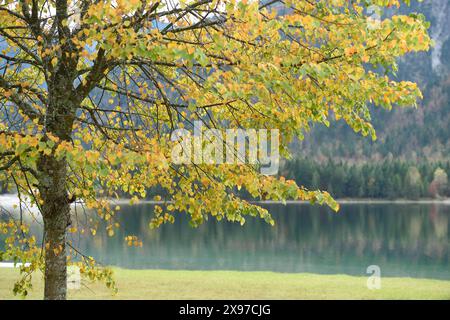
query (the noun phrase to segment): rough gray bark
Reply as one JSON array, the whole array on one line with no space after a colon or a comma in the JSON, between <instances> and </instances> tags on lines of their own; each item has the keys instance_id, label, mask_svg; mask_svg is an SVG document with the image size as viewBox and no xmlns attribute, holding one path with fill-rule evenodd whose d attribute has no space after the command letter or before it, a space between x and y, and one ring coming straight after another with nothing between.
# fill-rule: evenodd
<instances>
[{"instance_id":1,"label":"rough gray bark","mask_svg":"<svg viewBox=\"0 0 450 320\"><path fill-rule=\"evenodd\" d=\"M66 299L67 284L66 259L66 229L70 220L70 205L68 202L67 195L64 188L58 189L58 185L65 183L65 176L63 167L58 163L58 171L52 176L55 183L54 187L50 188L45 198L43 207L44 217L44 223L45 241L47 247L45 253L45 283L44 298L47 300L62 300Z\"/></svg>"},{"instance_id":2,"label":"rough gray bark","mask_svg":"<svg viewBox=\"0 0 450 320\"><path fill-rule=\"evenodd\" d=\"M45 287L44 298L50 300L62 300L66 298L67 275L66 274L66 230L70 223L70 203L67 192L66 180L67 178L67 164L65 160L57 160L53 155L43 156L39 161L38 170L40 178L39 187L43 203L41 208L44 222L44 237L46 246L45 255Z\"/></svg>"},{"instance_id":3,"label":"rough gray bark","mask_svg":"<svg viewBox=\"0 0 450 320\"><path fill-rule=\"evenodd\" d=\"M70 201L67 190L67 163L65 159L56 159L54 154L41 156L38 163L39 185L40 194L43 201L42 212L44 223L44 237L46 246L45 255L45 281L44 300L66 300L67 288L66 230L70 224ZM46 131L65 141L70 141L75 114L77 106L74 102L72 78L64 67L55 77L49 89L50 97L45 122Z\"/></svg>"}]
</instances>

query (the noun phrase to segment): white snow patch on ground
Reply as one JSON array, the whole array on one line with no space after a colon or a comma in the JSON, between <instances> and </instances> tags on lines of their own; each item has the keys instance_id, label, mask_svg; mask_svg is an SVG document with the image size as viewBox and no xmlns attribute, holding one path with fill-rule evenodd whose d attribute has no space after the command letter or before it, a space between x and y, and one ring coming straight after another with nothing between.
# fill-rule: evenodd
<instances>
[{"instance_id":1,"label":"white snow patch on ground","mask_svg":"<svg viewBox=\"0 0 450 320\"><path fill-rule=\"evenodd\" d=\"M0 262L0 268L11 268L20 267L24 264L21 263L17 263L15 266L13 262ZM25 263L25 267L31 266L30 265L30 263Z\"/></svg>"}]
</instances>

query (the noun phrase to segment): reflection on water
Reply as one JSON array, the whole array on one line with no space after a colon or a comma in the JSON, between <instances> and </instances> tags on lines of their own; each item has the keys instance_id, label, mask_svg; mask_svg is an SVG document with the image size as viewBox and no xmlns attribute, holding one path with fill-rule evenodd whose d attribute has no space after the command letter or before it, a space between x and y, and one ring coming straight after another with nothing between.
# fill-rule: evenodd
<instances>
[{"instance_id":1,"label":"reflection on water","mask_svg":"<svg viewBox=\"0 0 450 320\"><path fill-rule=\"evenodd\" d=\"M265 205L273 214L277 224L272 227L257 219L248 219L245 226L211 220L197 229L190 227L186 218L180 215L174 225L165 225L157 230L150 230L148 224L154 207L148 203L132 207L122 206L122 214L118 216L121 226L117 236L110 238L103 233L83 239L79 245L81 250L106 265L112 265L129 268L252 270L267 270L281 272L301 272L364 275L368 265L380 265L383 276L402 276L450 279L450 240L449 236L450 206L425 204L344 204L338 215L323 207L314 207L304 204L290 204L286 206L275 204ZM143 248L129 248L123 240L125 235L139 235L144 242Z\"/></svg>"}]
</instances>

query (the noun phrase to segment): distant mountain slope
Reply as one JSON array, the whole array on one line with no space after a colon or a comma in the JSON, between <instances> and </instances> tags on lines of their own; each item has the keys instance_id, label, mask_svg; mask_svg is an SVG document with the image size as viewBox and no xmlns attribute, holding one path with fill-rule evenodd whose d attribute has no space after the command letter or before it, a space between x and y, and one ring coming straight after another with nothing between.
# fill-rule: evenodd
<instances>
[{"instance_id":1,"label":"distant mountain slope","mask_svg":"<svg viewBox=\"0 0 450 320\"><path fill-rule=\"evenodd\" d=\"M378 108L373 110L373 121L379 139L375 142L354 133L343 122L333 123L331 129L326 129L322 127L315 127L303 142L294 145L294 152L300 156L311 155L317 158L326 158L330 157L357 160L375 160L390 157L409 159L425 158L430 159L448 159L450 155L450 33L450 0L434 0L421 3L413 1L410 8L402 8L403 13L418 12L425 14L432 25L430 32L436 44L431 52L418 54L412 54L399 61L399 67L398 78L418 82L424 94L424 100L419 102L419 108L396 109L390 112Z\"/></svg>"}]
</instances>

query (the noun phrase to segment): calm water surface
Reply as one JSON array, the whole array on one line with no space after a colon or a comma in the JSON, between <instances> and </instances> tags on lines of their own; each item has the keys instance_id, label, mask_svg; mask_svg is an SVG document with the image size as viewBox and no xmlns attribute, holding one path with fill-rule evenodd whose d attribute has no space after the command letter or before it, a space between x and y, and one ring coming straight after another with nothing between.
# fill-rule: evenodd
<instances>
[{"instance_id":1,"label":"calm water surface","mask_svg":"<svg viewBox=\"0 0 450 320\"><path fill-rule=\"evenodd\" d=\"M113 238L108 237L101 227L96 235L72 239L83 254L95 257L97 261L105 265L136 269L242 270L249 271L301 272L331 274L366 275L366 268L371 265L379 265L383 276L396 276L444 279L450 280L450 205L438 204L345 204L338 215L327 208L300 204L265 204L276 220L276 227L268 226L263 220L248 218L245 226L224 222L218 222L212 219L194 230L185 215L178 215L175 224L164 225L159 229L151 231L148 225L153 213L153 204L143 204L134 206L124 206L117 218L121 225ZM137 235L143 242L143 248L128 247L124 240L126 235ZM33 233L40 234L40 225L33 225ZM0 235L0 248L3 243Z\"/></svg>"},{"instance_id":2,"label":"calm water surface","mask_svg":"<svg viewBox=\"0 0 450 320\"><path fill-rule=\"evenodd\" d=\"M211 220L196 229L190 227L187 219L181 214L174 225L165 225L157 230L150 230L148 226L154 208L150 203L136 206L122 206L122 214L117 217L122 225L117 236L110 238L103 234L81 240L79 244L81 250L104 264L136 269L146 268L171 269L264 271L364 275L369 264L381 266L382 275L445 279L450 280L450 206L434 204L344 204L338 215L325 208L301 204L290 204L286 206L278 204L264 205L272 212L277 224L273 228L261 220L249 218L244 226ZM129 234L138 235L144 242L143 248L129 248L122 239Z\"/></svg>"}]
</instances>

